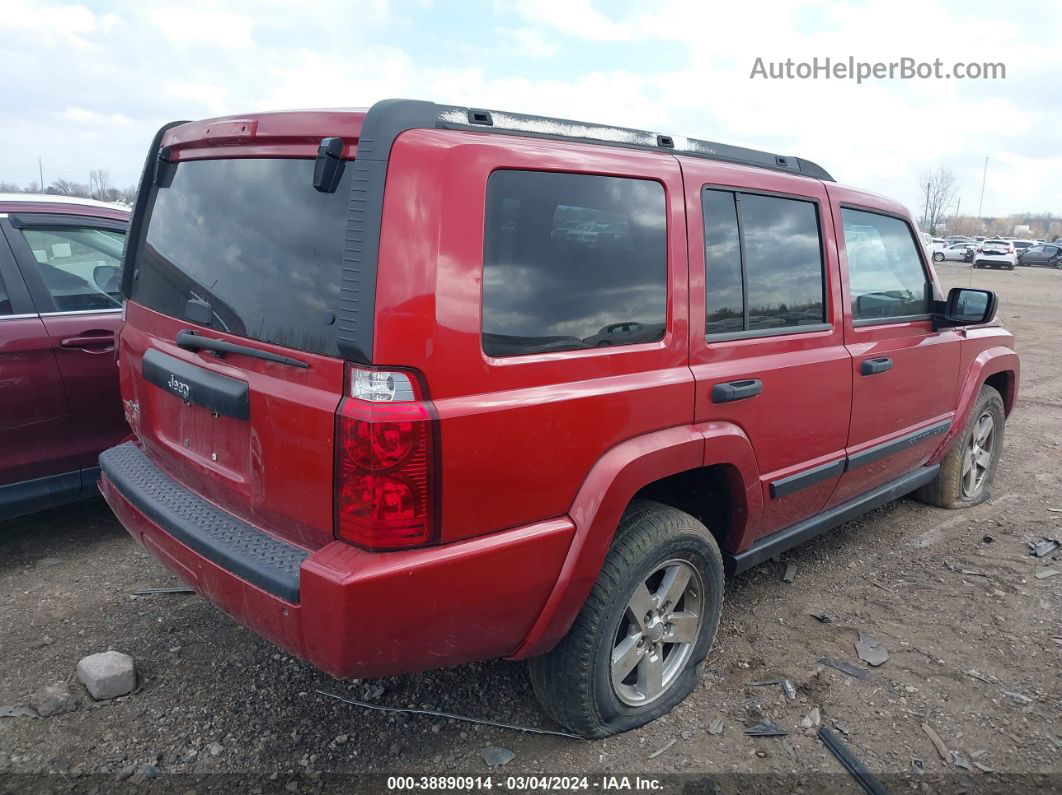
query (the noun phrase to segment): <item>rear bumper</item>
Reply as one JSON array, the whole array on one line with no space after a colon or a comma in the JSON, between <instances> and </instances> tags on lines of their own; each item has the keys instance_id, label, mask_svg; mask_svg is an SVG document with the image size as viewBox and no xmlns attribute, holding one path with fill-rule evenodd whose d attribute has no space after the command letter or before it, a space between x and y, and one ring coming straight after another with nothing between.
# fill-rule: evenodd
<instances>
[{"instance_id":1,"label":"rear bumper","mask_svg":"<svg viewBox=\"0 0 1062 795\"><path fill-rule=\"evenodd\" d=\"M131 442L102 454L100 490L127 531L177 576L240 623L333 676L368 677L424 670L507 656L518 648L537 618L556 581L572 539L574 527L568 518L560 518L451 544L399 552L371 553L337 540L313 551L289 544L209 504L168 477Z\"/></svg>"}]
</instances>

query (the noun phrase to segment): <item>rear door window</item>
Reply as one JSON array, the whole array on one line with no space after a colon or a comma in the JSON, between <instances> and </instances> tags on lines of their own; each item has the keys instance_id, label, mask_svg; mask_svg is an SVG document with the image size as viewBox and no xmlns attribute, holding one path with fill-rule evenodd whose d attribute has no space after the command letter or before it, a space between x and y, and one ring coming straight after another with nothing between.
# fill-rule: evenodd
<instances>
[{"instance_id":1,"label":"rear door window","mask_svg":"<svg viewBox=\"0 0 1062 795\"><path fill-rule=\"evenodd\" d=\"M930 309L931 287L917 250L911 230L907 223L897 218L860 210L841 208L853 315L855 320L889 320L927 315Z\"/></svg>"},{"instance_id":2,"label":"rear door window","mask_svg":"<svg viewBox=\"0 0 1062 795\"><path fill-rule=\"evenodd\" d=\"M121 307L120 281L119 276L125 234L116 230L87 227L62 226L51 228L24 228L22 234L33 256L32 266L39 275L58 312L116 310Z\"/></svg>"},{"instance_id":3,"label":"rear door window","mask_svg":"<svg viewBox=\"0 0 1062 795\"><path fill-rule=\"evenodd\" d=\"M485 225L482 336L484 353L499 356L618 346L659 341L665 334L667 297L666 205L663 185L651 180L578 174L505 170L494 172L488 180Z\"/></svg>"},{"instance_id":4,"label":"rear door window","mask_svg":"<svg viewBox=\"0 0 1062 795\"><path fill-rule=\"evenodd\" d=\"M708 189L702 192L705 235L706 289L706 333L710 336L732 334L785 333L811 326L821 326L825 321L825 276L817 206L814 202L793 198Z\"/></svg>"},{"instance_id":5,"label":"rear door window","mask_svg":"<svg viewBox=\"0 0 1062 795\"><path fill-rule=\"evenodd\" d=\"M186 305L191 299L209 304L214 328L241 336L318 353L331 353L335 346L335 312L339 299L352 168L346 167L335 193L322 193L313 188L313 159L239 159L178 162L170 187L156 189L149 212L146 235L136 251L132 299L152 309L176 317L184 317Z\"/></svg>"}]
</instances>

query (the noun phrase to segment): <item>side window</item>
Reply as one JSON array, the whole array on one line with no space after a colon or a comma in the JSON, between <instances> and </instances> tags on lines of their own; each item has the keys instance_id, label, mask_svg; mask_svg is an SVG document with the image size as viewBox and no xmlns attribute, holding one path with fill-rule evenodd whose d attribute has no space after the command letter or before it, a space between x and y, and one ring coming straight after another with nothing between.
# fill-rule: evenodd
<instances>
[{"instance_id":1,"label":"side window","mask_svg":"<svg viewBox=\"0 0 1062 795\"><path fill-rule=\"evenodd\" d=\"M58 311L79 311L121 308L120 269L124 234L118 231L86 227L26 228L22 232L34 258L36 268L53 299Z\"/></svg>"},{"instance_id":2,"label":"side window","mask_svg":"<svg viewBox=\"0 0 1062 795\"><path fill-rule=\"evenodd\" d=\"M706 285L706 332L709 336L728 333L785 330L822 324L825 320L825 281L817 205L812 201L710 189L702 192L705 235Z\"/></svg>"},{"instance_id":3,"label":"side window","mask_svg":"<svg viewBox=\"0 0 1062 795\"><path fill-rule=\"evenodd\" d=\"M848 266L853 316L856 320L901 318L928 314L930 310L931 287L924 270L909 226L900 219L864 211L843 208L841 212Z\"/></svg>"},{"instance_id":4,"label":"side window","mask_svg":"<svg viewBox=\"0 0 1062 795\"><path fill-rule=\"evenodd\" d=\"M494 172L488 179L485 222L482 343L485 354L499 356L645 343L663 339L666 324L667 290L666 206L663 185L651 180L562 173L504 170Z\"/></svg>"}]
</instances>

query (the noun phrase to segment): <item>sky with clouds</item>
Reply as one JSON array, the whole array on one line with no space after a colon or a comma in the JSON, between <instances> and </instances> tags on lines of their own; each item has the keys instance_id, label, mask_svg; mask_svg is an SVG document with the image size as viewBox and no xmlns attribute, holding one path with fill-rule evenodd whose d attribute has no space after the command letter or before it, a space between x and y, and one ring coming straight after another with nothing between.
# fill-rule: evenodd
<instances>
[{"instance_id":1,"label":"sky with clouds","mask_svg":"<svg viewBox=\"0 0 1062 795\"><path fill-rule=\"evenodd\" d=\"M1062 3L987 0L895 0L756 2L585 0L393 0L230 1L4 0L0 20L0 63L4 64L0 116L0 181L35 182L40 155L46 183L59 177L87 183L89 169L105 168L119 187L135 184L152 133L165 121L266 109L359 106L398 96L564 117L692 136L806 157L825 166L838 180L887 194L918 210L917 178L927 167L946 166L958 175L962 212L976 213L985 156L989 158L984 215L1026 211L1062 212ZM945 72L955 63L1004 63L1005 80L769 80L749 78L755 61L809 60L815 57L864 61L943 60Z\"/></svg>"}]
</instances>

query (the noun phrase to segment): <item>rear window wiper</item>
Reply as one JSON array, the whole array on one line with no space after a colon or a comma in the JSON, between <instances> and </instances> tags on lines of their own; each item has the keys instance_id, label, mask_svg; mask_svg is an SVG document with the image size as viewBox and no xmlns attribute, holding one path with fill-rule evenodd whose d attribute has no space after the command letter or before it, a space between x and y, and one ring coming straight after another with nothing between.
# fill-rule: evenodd
<instances>
[{"instance_id":1,"label":"rear window wiper","mask_svg":"<svg viewBox=\"0 0 1062 795\"><path fill-rule=\"evenodd\" d=\"M234 353L302 368L309 368L309 364L301 360L246 346L235 344L224 340L205 337L191 330L181 330L176 334L176 344L183 349L195 351L205 349L221 353Z\"/></svg>"}]
</instances>

